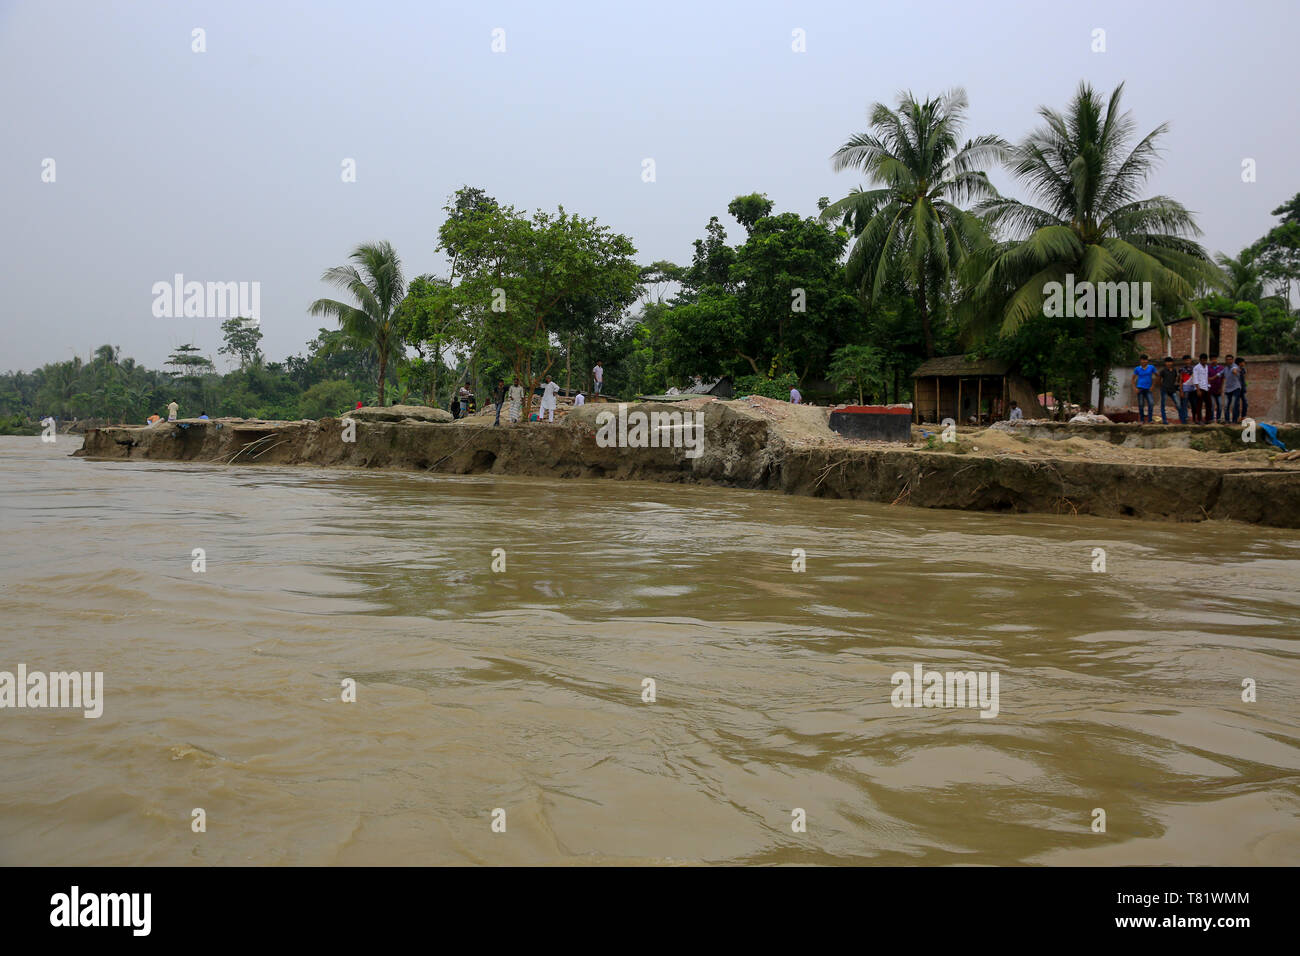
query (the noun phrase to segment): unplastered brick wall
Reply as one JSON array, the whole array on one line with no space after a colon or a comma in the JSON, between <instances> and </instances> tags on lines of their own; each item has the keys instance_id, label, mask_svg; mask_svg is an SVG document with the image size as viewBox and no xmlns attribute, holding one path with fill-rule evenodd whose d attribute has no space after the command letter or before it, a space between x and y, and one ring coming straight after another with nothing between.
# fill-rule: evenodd
<instances>
[{"instance_id":1,"label":"unplastered brick wall","mask_svg":"<svg viewBox=\"0 0 1300 956\"><path fill-rule=\"evenodd\" d=\"M1295 421L1300 418L1300 410L1297 406L1297 380L1300 376L1300 362L1281 360L1274 358L1245 356L1247 364L1247 392L1248 412L1251 417L1262 420L1281 421Z\"/></svg>"},{"instance_id":2,"label":"unplastered brick wall","mask_svg":"<svg viewBox=\"0 0 1300 956\"><path fill-rule=\"evenodd\" d=\"M1153 362L1157 363L1168 354L1178 361L1184 354L1197 357L1201 351L1210 352L1207 331L1199 327L1197 321L1190 320L1169 324L1164 331L1154 327L1137 333L1134 338L1139 351L1148 354ZM1236 353L1237 341L1237 322L1229 318L1219 318L1219 339L1216 350L1221 357Z\"/></svg>"}]
</instances>

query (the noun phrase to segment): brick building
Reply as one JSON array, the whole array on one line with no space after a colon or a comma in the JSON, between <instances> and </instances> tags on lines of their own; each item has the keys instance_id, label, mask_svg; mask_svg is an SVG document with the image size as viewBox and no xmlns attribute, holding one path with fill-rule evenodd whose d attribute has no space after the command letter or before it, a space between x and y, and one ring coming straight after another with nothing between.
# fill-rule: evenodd
<instances>
[{"instance_id":1,"label":"brick building","mask_svg":"<svg viewBox=\"0 0 1300 956\"><path fill-rule=\"evenodd\" d=\"M1134 333L1134 342L1139 352L1148 354L1152 364L1160 364L1165 356L1172 356L1176 361L1186 354L1196 358L1201 352L1222 357L1237 352L1237 317L1235 313L1212 312L1207 311L1202 313L1206 321L1205 326L1190 317L1166 324L1164 329L1153 327Z\"/></svg>"}]
</instances>

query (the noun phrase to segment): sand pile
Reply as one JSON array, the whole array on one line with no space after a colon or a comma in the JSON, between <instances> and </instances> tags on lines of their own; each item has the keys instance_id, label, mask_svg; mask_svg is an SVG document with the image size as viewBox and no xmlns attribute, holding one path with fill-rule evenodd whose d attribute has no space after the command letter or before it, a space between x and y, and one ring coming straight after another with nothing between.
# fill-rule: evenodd
<instances>
[{"instance_id":1,"label":"sand pile","mask_svg":"<svg viewBox=\"0 0 1300 956\"><path fill-rule=\"evenodd\" d=\"M1280 467L1294 467L1296 463L1281 458L1276 449L1263 445L1229 453L1206 452L1188 448L1141 448L1116 445L1100 437L1096 439L1077 437L1055 440L1028 437L1003 428L992 427L975 432L960 432L956 451L985 455L1045 459L1074 459L1100 462L1238 467L1243 465L1276 466L1278 461L1285 462ZM942 445L936 450L945 450Z\"/></svg>"},{"instance_id":2,"label":"sand pile","mask_svg":"<svg viewBox=\"0 0 1300 956\"><path fill-rule=\"evenodd\" d=\"M774 425L778 437L791 444L818 444L828 442L848 444L847 440L832 431L829 426L829 408L822 406L807 405L753 395L732 400L731 404L743 406Z\"/></svg>"},{"instance_id":3,"label":"sand pile","mask_svg":"<svg viewBox=\"0 0 1300 956\"><path fill-rule=\"evenodd\" d=\"M444 409L421 405L406 405L398 404L384 407L368 406L346 412L347 417L362 421L399 422L409 420L423 422L444 423L452 421L451 413Z\"/></svg>"}]
</instances>

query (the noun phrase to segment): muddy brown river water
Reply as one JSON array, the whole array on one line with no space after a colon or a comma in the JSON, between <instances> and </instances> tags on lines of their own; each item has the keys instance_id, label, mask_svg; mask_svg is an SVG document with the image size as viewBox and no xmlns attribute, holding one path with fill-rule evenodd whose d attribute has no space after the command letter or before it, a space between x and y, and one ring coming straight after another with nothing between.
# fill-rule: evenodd
<instances>
[{"instance_id":1,"label":"muddy brown river water","mask_svg":"<svg viewBox=\"0 0 1300 956\"><path fill-rule=\"evenodd\" d=\"M922 510L689 485L444 476L332 469L87 461L67 457L81 442L62 435L55 444L0 437L0 670L103 672L103 716L90 720L74 709L0 708L0 864L502 864L718 862L796 864L1300 864L1300 539L1291 531L1226 523L1175 524ZM973 707L897 707L894 675L922 671L998 674L996 717ZM504 549L505 572L493 572L494 549ZM193 810L204 811L206 832L193 831Z\"/></svg>"}]
</instances>

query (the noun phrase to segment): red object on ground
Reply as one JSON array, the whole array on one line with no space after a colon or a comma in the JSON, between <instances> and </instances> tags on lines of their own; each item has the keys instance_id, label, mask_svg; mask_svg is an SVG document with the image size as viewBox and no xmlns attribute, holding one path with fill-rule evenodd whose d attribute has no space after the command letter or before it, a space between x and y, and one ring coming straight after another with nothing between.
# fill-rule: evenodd
<instances>
[{"instance_id":1,"label":"red object on ground","mask_svg":"<svg viewBox=\"0 0 1300 956\"><path fill-rule=\"evenodd\" d=\"M362 408L363 406L362 402L358 400L355 407L358 409Z\"/></svg>"}]
</instances>

